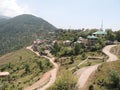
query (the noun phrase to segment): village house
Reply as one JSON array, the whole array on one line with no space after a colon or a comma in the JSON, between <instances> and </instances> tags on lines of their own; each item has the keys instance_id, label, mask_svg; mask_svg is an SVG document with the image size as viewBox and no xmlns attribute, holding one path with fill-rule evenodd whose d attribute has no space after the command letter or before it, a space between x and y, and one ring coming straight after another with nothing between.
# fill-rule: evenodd
<instances>
[{"instance_id":1,"label":"village house","mask_svg":"<svg viewBox=\"0 0 120 90\"><path fill-rule=\"evenodd\" d=\"M107 34L107 32L103 30L103 22L101 25L101 28L97 31L93 33L94 36L99 37L105 37Z\"/></svg>"},{"instance_id":2,"label":"village house","mask_svg":"<svg viewBox=\"0 0 120 90\"><path fill-rule=\"evenodd\" d=\"M107 34L107 32L102 30L102 29L99 30L93 33L94 36L98 37L102 36L100 37L105 37Z\"/></svg>"},{"instance_id":3,"label":"village house","mask_svg":"<svg viewBox=\"0 0 120 90\"><path fill-rule=\"evenodd\" d=\"M73 43L75 44L73 45L78 44L83 44L85 47L87 43L87 39L82 38L84 37L79 37L77 41Z\"/></svg>"},{"instance_id":4,"label":"village house","mask_svg":"<svg viewBox=\"0 0 120 90\"><path fill-rule=\"evenodd\" d=\"M88 35L90 36L87 36L88 42L88 46L94 45L96 42L98 38L99 37L97 37L93 35L92 36Z\"/></svg>"},{"instance_id":5,"label":"village house","mask_svg":"<svg viewBox=\"0 0 120 90\"><path fill-rule=\"evenodd\" d=\"M79 37L77 41L79 43L84 43L84 39L85 40L83 37Z\"/></svg>"},{"instance_id":6,"label":"village house","mask_svg":"<svg viewBox=\"0 0 120 90\"><path fill-rule=\"evenodd\" d=\"M52 41L52 45L53 45L58 42L56 41L58 40L53 40L55 41Z\"/></svg>"},{"instance_id":7,"label":"village house","mask_svg":"<svg viewBox=\"0 0 120 90\"><path fill-rule=\"evenodd\" d=\"M72 42L73 41L67 40L65 41L63 41L63 45L68 46L70 46Z\"/></svg>"},{"instance_id":8,"label":"village house","mask_svg":"<svg viewBox=\"0 0 120 90\"><path fill-rule=\"evenodd\" d=\"M44 43L45 41L46 40L35 39L37 40L33 41L33 43L32 47L34 51L38 51L38 46Z\"/></svg>"},{"instance_id":9,"label":"village house","mask_svg":"<svg viewBox=\"0 0 120 90\"><path fill-rule=\"evenodd\" d=\"M95 44L99 37L105 37L107 34L107 32L103 30L103 24L101 24L101 28L97 31L95 32L90 36L91 35L87 36L88 42L89 47L90 46Z\"/></svg>"}]
</instances>

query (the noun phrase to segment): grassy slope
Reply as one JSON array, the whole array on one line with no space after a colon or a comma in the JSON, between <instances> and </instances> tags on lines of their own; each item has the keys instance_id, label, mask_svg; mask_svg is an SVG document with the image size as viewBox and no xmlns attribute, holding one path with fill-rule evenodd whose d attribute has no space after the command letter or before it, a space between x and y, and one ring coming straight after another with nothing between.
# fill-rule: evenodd
<instances>
[{"instance_id":1,"label":"grassy slope","mask_svg":"<svg viewBox=\"0 0 120 90\"><path fill-rule=\"evenodd\" d=\"M0 78L0 80L8 85L6 88L14 90L18 90L17 89L25 86L30 85L38 80L39 80L43 73L47 71L52 68L52 65L48 62L50 61L44 58L40 58L38 57L30 51L25 49L20 49L22 50L18 50L18 51L7 54L1 57L0 58L0 70L2 71L6 71L10 72L10 76L9 78L5 77L6 78ZM30 69L30 72L29 73L25 73L25 65L28 64ZM38 62L40 61L42 62L43 70L40 70L38 65L37 62ZM9 81L10 79L10 82L7 82ZM6 80L6 81L2 81L5 80Z\"/></svg>"},{"instance_id":2,"label":"grassy slope","mask_svg":"<svg viewBox=\"0 0 120 90\"><path fill-rule=\"evenodd\" d=\"M20 59L20 55L21 56L24 58L20 61L23 61L29 58L28 57L30 58L31 57L37 56L31 52L31 51L23 49L20 49L20 50L10 53L6 54L1 57L0 58L0 65L5 64L9 62L14 62L14 63Z\"/></svg>"},{"instance_id":3,"label":"grassy slope","mask_svg":"<svg viewBox=\"0 0 120 90\"><path fill-rule=\"evenodd\" d=\"M106 88L106 86L101 87L98 85L99 81L104 80L104 82L109 83L109 79L108 81L109 77L109 71L111 70L115 70L119 72L120 74L120 61L113 61L115 62L104 63L100 68L99 67L100 71L96 71L95 75L92 75L90 80L89 85L92 84L94 85L94 90L110 90Z\"/></svg>"},{"instance_id":4,"label":"grassy slope","mask_svg":"<svg viewBox=\"0 0 120 90\"><path fill-rule=\"evenodd\" d=\"M90 63L91 65L94 65L103 62L103 60L90 60L85 63L81 65L78 68L77 65L79 65L80 63L85 60L82 60L82 55L80 54L73 57L74 58L74 63L71 64L68 63L70 62L70 56L67 57L61 57L61 58L59 58L61 60L62 59L62 63L64 64L60 66L59 73L62 73L64 70L71 70L72 68L76 67L75 72L78 69L82 68L82 67L85 67L88 66L88 65ZM85 54L86 54L86 58L88 56L104 57L105 58L105 61L107 57L102 53L101 52L86 52ZM88 63L88 62L90 62ZM74 72L74 70L73 71ZM60 74L59 75L60 75Z\"/></svg>"},{"instance_id":5,"label":"grassy slope","mask_svg":"<svg viewBox=\"0 0 120 90\"><path fill-rule=\"evenodd\" d=\"M104 80L105 83L109 83L109 79L108 81L109 77L109 74L110 70L114 70L120 73L120 60L116 61L107 63L104 63L101 67L100 65L99 70L96 71L95 74L91 75L90 79L89 80L87 88L88 88L89 85L93 84L94 86L94 90L109 90L107 86L106 88L106 85L102 87L101 88L99 84L98 86L99 81ZM119 55L118 51L119 53L120 51L120 46L119 46L112 48L111 52L117 55L118 57Z\"/></svg>"}]
</instances>

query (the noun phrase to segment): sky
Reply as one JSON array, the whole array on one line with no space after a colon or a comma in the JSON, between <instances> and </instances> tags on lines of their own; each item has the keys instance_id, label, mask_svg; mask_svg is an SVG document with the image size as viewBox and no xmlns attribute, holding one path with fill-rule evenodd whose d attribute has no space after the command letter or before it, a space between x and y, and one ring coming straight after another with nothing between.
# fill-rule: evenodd
<instances>
[{"instance_id":1,"label":"sky","mask_svg":"<svg viewBox=\"0 0 120 90\"><path fill-rule=\"evenodd\" d=\"M73 29L90 28L88 29L95 28L100 28L101 26L101 22L103 21L103 29L110 28L114 30L119 30L120 28L120 0L0 0L0 15L2 15L12 17L22 14L32 14L39 17L44 18L42 19L46 20L58 28L68 28Z\"/></svg>"}]
</instances>

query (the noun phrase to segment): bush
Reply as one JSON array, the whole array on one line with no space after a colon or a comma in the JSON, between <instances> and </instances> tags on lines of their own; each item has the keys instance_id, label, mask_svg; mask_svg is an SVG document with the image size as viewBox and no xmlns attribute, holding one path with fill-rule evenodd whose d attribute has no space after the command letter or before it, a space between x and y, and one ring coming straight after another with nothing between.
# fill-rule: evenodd
<instances>
[{"instance_id":1,"label":"bush","mask_svg":"<svg viewBox=\"0 0 120 90\"><path fill-rule=\"evenodd\" d=\"M43 70L42 62L40 61L38 61L36 62L40 70Z\"/></svg>"},{"instance_id":2,"label":"bush","mask_svg":"<svg viewBox=\"0 0 120 90\"><path fill-rule=\"evenodd\" d=\"M74 57L72 56L71 55L69 64L73 64L74 62Z\"/></svg>"},{"instance_id":3,"label":"bush","mask_svg":"<svg viewBox=\"0 0 120 90\"><path fill-rule=\"evenodd\" d=\"M25 64L25 73L29 73L30 71L30 66L27 64Z\"/></svg>"},{"instance_id":4,"label":"bush","mask_svg":"<svg viewBox=\"0 0 120 90\"><path fill-rule=\"evenodd\" d=\"M86 54L84 53L82 53L81 59L84 60L87 58Z\"/></svg>"},{"instance_id":5,"label":"bush","mask_svg":"<svg viewBox=\"0 0 120 90\"><path fill-rule=\"evenodd\" d=\"M74 54L77 55L80 53L81 45L79 44L75 44L74 50Z\"/></svg>"},{"instance_id":6,"label":"bush","mask_svg":"<svg viewBox=\"0 0 120 90\"><path fill-rule=\"evenodd\" d=\"M94 90L94 86L92 85L90 85L89 88L89 90Z\"/></svg>"},{"instance_id":7,"label":"bush","mask_svg":"<svg viewBox=\"0 0 120 90\"><path fill-rule=\"evenodd\" d=\"M91 66L92 63L89 61L87 62L87 66Z\"/></svg>"},{"instance_id":8,"label":"bush","mask_svg":"<svg viewBox=\"0 0 120 90\"><path fill-rule=\"evenodd\" d=\"M120 90L120 76L118 72L113 70L111 70L109 74L110 79L109 77L109 79L111 83L113 88L118 88L116 89Z\"/></svg>"}]
</instances>

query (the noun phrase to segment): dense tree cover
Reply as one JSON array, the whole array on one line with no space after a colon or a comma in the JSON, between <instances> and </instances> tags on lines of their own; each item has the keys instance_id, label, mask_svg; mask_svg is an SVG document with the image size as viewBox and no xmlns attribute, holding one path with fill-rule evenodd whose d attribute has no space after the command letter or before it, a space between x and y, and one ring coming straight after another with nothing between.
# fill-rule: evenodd
<instances>
[{"instance_id":1,"label":"dense tree cover","mask_svg":"<svg viewBox=\"0 0 120 90\"><path fill-rule=\"evenodd\" d=\"M11 18L8 17L0 15L0 22L2 22Z\"/></svg>"},{"instance_id":2,"label":"dense tree cover","mask_svg":"<svg viewBox=\"0 0 120 90\"><path fill-rule=\"evenodd\" d=\"M106 46L106 42L107 42L106 38L99 37L96 43L94 44L96 45L91 45L93 46L89 47L90 51L101 51L102 48Z\"/></svg>"},{"instance_id":3,"label":"dense tree cover","mask_svg":"<svg viewBox=\"0 0 120 90\"><path fill-rule=\"evenodd\" d=\"M54 32L56 28L44 20L40 18L30 15L19 15L21 16L17 16L8 20L1 22L0 23L0 43L1 41L0 48L0 54L2 54L15 50L19 49L24 46L30 44L34 39L39 38L47 38L45 39L49 38L49 40L51 36L49 32Z\"/></svg>"},{"instance_id":4,"label":"dense tree cover","mask_svg":"<svg viewBox=\"0 0 120 90\"><path fill-rule=\"evenodd\" d=\"M53 46L52 51L51 49L51 53L53 53L54 55L58 55L56 54L60 51L61 47L58 43L55 43Z\"/></svg>"},{"instance_id":5,"label":"dense tree cover","mask_svg":"<svg viewBox=\"0 0 120 90\"><path fill-rule=\"evenodd\" d=\"M57 44L59 43L57 43L54 44L52 49L51 52L53 54L56 56L60 57L64 56L68 56L75 55L83 54L83 59L87 58L85 56L84 58L84 53L88 51L88 52L90 51L94 52L97 51L101 51L101 50L106 44L106 37L99 37L95 44L96 45L88 46L90 45L86 46L85 44L75 43L77 44L73 43L78 40L79 37L84 37L86 40L88 35L93 35L91 34L97 30L97 29L88 30L88 29L86 30L59 30L57 33L57 38L58 42L60 41L62 43ZM70 45L68 46L64 45L63 42L64 41L66 40L70 40L72 41Z\"/></svg>"},{"instance_id":6,"label":"dense tree cover","mask_svg":"<svg viewBox=\"0 0 120 90\"><path fill-rule=\"evenodd\" d=\"M59 29L57 35L57 39L60 40L70 40L75 41L79 38L78 37L82 36L80 37L87 38L88 35L93 35L91 34L99 29L87 29L83 30L85 29L80 30L82 29L75 30L71 29L65 30L67 29L63 30L65 29Z\"/></svg>"},{"instance_id":7,"label":"dense tree cover","mask_svg":"<svg viewBox=\"0 0 120 90\"><path fill-rule=\"evenodd\" d=\"M120 30L115 32L116 37L116 41L117 39L120 43Z\"/></svg>"},{"instance_id":8,"label":"dense tree cover","mask_svg":"<svg viewBox=\"0 0 120 90\"><path fill-rule=\"evenodd\" d=\"M84 46L80 44L76 44L73 46L66 46L62 44L58 43L60 44L56 43L55 43L52 48L51 51L52 54L58 57L68 56L81 54L85 51L85 47Z\"/></svg>"},{"instance_id":9,"label":"dense tree cover","mask_svg":"<svg viewBox=\"0 0 120 90\"><path fill-rule=\"evenodd\" d=\"M82 37L86 39L88 35L93 35L91 34L99 29L85 29L79 30L67 29L69 30L60 29L58 33L57 34L57 40L63 40L61 41L67 40L71 40L73 42L78 41L76 40L80 37ZM98 37L98 39L96 43L94 44L96 45L89 46L87 49L87 51L99 51L107 44L108 40L112 42L116 41L116 40L120 42L120 30L116 31L112 31L112 29L106 29L107 35L104 37ZM78 51L79 53L79 49L76 48L80 46L76 45L73 52L77 54Z\"/></svg>"},{"instance_id":10,"label":"dense tree cover","mask_svg":"<svg viewBox=\"0 0 120 90\"><path fill-rule=\"evenodd\" d=\"M116 31L112 31L112 29L106 29L107 33L107 35L106 39L112 41L116 40L120 42L120 30Z\"/></svg>"},{"instance_id":11,"label":"dense tree cover","mask_svg":"<svg viewBox=\"0 0 120 90\"><path fill-rule=\"evenodd\" d=\"M57 39L60 40L69 40L76 41L77 38L81 36L81 37L86 38L87 38L88 35L93 35L91 34L99 29L76 29L78 30L74 29L76 30L70 29L59 29L58 33L57 34ZM104 38L107 40L114 41L115 40L120 41L120 30L114 31L111 29L106 29L105 31L107 32L107 36Z\"/></svg>"},{"instance_id":12,"label":"dense tree cover","mask_svg":"<svg viewBox=\"0 0 120 90\"><path fill-rule=\"evenodd\" d=\"M75 44L74 50L74 54L77 55L81 53L82 53L82 45L80 44Z\"/></svg>"}]
</instances>

